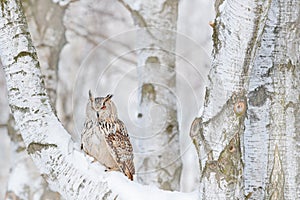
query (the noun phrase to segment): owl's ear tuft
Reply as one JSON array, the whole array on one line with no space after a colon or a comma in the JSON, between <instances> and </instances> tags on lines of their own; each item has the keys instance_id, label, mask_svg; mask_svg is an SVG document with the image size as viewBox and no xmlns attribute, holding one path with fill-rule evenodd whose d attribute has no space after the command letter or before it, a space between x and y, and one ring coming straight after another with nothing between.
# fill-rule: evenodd
<instances>
[{"instance_id":1,"label":"owl's ear tuft","mask_svg":"<svg viewBox=\"0 0 300 200\"><path fill-rule=\"evenodd\" d=\"M93 102L93 98L94 100L92 93L90 89L89 91L89 99L92 103Z\"/></svg>"},{"instance_id":2,"label":"owl's ear tuft","mask_svg":"<svg viewBox=\"0 0 300 200\"><path fill-rule=\"evenodd\" d=\"M106 97L107 100L112 98L114 96L112 94L108 94Z\"/></svg>"}]
</instances>

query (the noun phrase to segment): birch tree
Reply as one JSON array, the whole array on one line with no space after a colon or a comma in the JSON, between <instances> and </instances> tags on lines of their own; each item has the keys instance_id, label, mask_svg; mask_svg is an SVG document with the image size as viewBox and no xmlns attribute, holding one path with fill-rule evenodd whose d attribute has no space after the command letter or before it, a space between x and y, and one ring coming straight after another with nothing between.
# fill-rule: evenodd
<instances>
[{"instance_id":1,"label":"birch tree","mask_svg":"<svg viewBox=\"0 0 300 200\"><path fill-rule=\"evenodd\" d=\"M138 161L136 165L138 173L138 181L144 184L154 184L163 189L170 190L179 190L179 185L182 166L180 158L179 132L178 127L175 90L176 90L175 56L176 42L176 34L178 10L178 0L133 1L127 0L119 0L129 11L132 16L135 24L139 29L137 31L137 51L138 61L137 68L139 79L139 112L137 117L140 119L141 131L137 135L140 139L138 146Z\"/></svg>"},{"instance_id":2,"label":"birch tree","mask_svg":"<svg viewBox=\"0 0 300 200\"><path fill-rule=\"evenodd\" d=\"M24 5L25 9L25 13L28 19L31 32L37 47L37 51L41 62L41 68L46 88L51 100L51 104L54 110L56 102L56 85L58 81L57 74L57 68L60 50L64 44L64 28L62 22L62 17L65 10L59 6L54 4L51 0L37 2L33 0L26 2ZM8 199L12 199L16 198L21 199L59 199L59 193L52 192L48 187L47 183L41 176L36 167L27 153L21 134L15 124L13 116L11 116L8 122L8 134L11 139L11 161L10 174L7 188L6 197ZM25 177L22 179L17 180L19 176Z\"/></svg>"},{"instance_id":3,"label":"birch tree","mask_svg":"<svg viewBox=\"0 0 300 200\"><path fill-rule=\"evenodd\" d=\"M7 185L5 199L9 200L14 199L26 200L41 199L54 199L56 200L61 199L59 193L50 190L47 183L41 175L28 154L20 132L16 127L14 118L11 115L8 124L8 134L10 138L11 144L11 157L10 166L9 179Z\"/></svg>"},{"instance_id":4,"label":"birch tree","mask_svg":"<svg viewBox=\"0 0 300 200\"><path fill-rule=\"evenodd\" d=\"M191 128L191 136L198 152L201 175L199 198L208 199L299 199L299 152L299 122L300 117L299 106L299 82L300 78L299 53L299 32L299 19L300 2L295 0L263 1L244 1L227 0L223 1L216 1L216 19L212 25L214 29L213 39L214 43L212 68L209 75L210 82L206 90L204 109L201 117L195 119Z\"/></svg>"}]
</instances>

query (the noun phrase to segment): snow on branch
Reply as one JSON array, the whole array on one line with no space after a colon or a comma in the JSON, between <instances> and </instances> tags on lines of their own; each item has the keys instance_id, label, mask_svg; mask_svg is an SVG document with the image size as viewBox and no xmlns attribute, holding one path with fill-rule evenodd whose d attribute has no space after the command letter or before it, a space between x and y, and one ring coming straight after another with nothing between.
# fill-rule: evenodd
<instances>
[{"instance_id":1,"label":"snow on branch","mask_svg":"<svg viewBox=\"0 0 300 200\"><path fill-rule=\"evenodd\" d=\"M52 0L54 4L55 3L56 3L60 5L61 6L67 6L69 3L78 1L80 0Z\"/></svg>"},{"instance_id":2,"label":"snow on branch","mask_svg":"<svg viewBox=\"0 0 300 200\"><path fill-rule=\"evenodd\" d=\"M1 0L0 19L0 55L6 77L9 103L10 107L15 119L17 126L20 130L29 154L40 171L42 176L46 179L52 189L59 192L66 199L163 199L197 199L198 194L194 193L184 194L185 193L163 191L150 186L143 186L129 180L118 172L105 173L103 168L97 163L90 163L89 159L78 149L67 132L54 114L51 108L49 99L45 90L36 51L33 45L21 5L20 0L11 0L9 1Z\"/></svg>"}]
</instances>

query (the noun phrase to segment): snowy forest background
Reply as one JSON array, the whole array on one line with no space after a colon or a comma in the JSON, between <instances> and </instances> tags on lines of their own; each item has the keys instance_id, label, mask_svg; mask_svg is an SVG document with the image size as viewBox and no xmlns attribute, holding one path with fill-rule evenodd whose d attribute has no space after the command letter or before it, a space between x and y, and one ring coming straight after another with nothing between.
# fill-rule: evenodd
<instances>
[{"instance_id":1,"label":"snowy forest background","mask_svg":"<svg viewBox=\"0 0 300 200\"><path fill-rule=\"evenodd\" d=\"M80 133L82 129L85 115L85 106L87 99L88 89L92 89L97 95L105 95L112 92L119 111L120 118L125 122L132 137L133 146L135 143L134 133L139 130L137 123L137 95L138 80L136 69L136 55L134 51L126 56L119 57L121 53L132 51L135 47L135 27L129 12L120 2L107 0L95 1L91 0L75 1L65 6L60 6L49 0L38 1L34 0L23 1L26 12L26 16L29 24L29 29L41 60L41 65L46 67L47 63L58 63L58 67L53 75L53 84L57 89L56 111L59 118L66 129L71 133L73 138L78 142ZM203 90L210 65L210 58L212 47L212 29L208 23L214 19L215 12L213 8L213 1L199 0L189 0L187 1L180 1L178 11L178 21L177 26L178 36L177 48L183 53L176 58L177 86L176 92L179 120L181 158L183 162L183 169L181 177L181 191L186 192L194 191L199 181L199 169L197 155L189 137L189 131L191 123L198 114L203 98ZM3 199L7 188L12 186L7 185L10 178L10 168L14 168L16 164L14 146L8 134L9 109L8 105L4 75L1 67L0 74L0 125L0 199ZM51 27L62 32L51 41ZM47 45L54 46L58 49L47 49ZM55 53L59 54L59 60L55 60ZM92 56L94 51L99 56ZM9 184L14 184L11 179Z\"/></svg>"},{"instance_id":2,"label":"snowy forest background","mask_svg":"<svg viewBox=\"0 0 300 200\"><path fill-rule=\"evenodd\" d=\"M176 199L184 200L199 199L300 199L300 193L300 37L300 2L296 0L257 1L245 0L190 1L158 0L80 1L76 0L44 1L31 0L25 1L15 0L3 1L0 5L0 56L4 71L1 80L1 165L1 195L5 193L7 199ZM120 116L128 128L134 148L136 173L135 181L129 181L121 173L115 172L106 173L100 163L93 163L80 149L79 139L85 115L84 111L89 89L101 96L113 92ZM9 114L6 95L15 120ZM29 29L23 13L27 16Z\"/></svg>"}]
</instances>

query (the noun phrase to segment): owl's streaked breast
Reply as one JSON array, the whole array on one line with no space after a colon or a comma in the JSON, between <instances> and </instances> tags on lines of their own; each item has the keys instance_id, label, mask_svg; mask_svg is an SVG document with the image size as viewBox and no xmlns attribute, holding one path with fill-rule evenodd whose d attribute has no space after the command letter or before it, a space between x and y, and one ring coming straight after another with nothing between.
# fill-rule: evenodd
<instances>
[{"instance_id":1,"label":"owl's streaked breast","mask_svg":"<svg viewBox=\"0 0 300 200\"><path fill-rule=\"evenodd\" d=\"M89 155L93 157L100 162L100 163L108 168L115 168L118 166L117 164L112 157L109 151L108 150L107 144L105 141L104 135L101 132L98 125L94 125L88 130L87 130L85 134L84 133L82 137L83 145L83 150Z\"/></svg>"}]
</instances>

